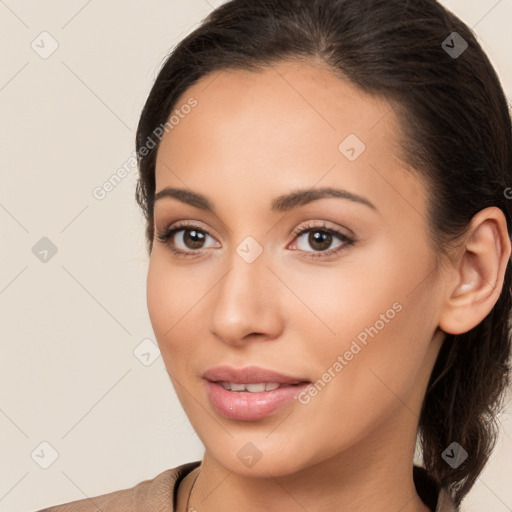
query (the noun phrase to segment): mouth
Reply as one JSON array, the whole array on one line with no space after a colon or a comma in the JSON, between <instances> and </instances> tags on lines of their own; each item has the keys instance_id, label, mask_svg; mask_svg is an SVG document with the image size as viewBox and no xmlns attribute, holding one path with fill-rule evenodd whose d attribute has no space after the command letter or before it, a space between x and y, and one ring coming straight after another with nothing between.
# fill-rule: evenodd
<instances>
[{"instance_id":1,"label":"mouth","mask_svg":"<svg viewBox=\"0 0 512 512\"><path fill-rule=\"evenodd\" d=\"M231 367L224 366L209 369L203 375L207 393L210 403L217 413L228 419L247 421L254 421L262 419L276 413L285 406L291 404L300 392L306 388L312 381L279 373L275 371L253 366L238 369Z\"/></svg>"},{"instance_id":2,"label":"mouth","mask_svg":"<svg viewBox=\"0 0 512 512\"><path fill-rule=\"evenodd\" d=\"M293 383L285 384L275 382L261 383L237 383L222 381L214 381L215 384L219 384L225 389L229 391L236 392L241 392L258 393L272 391L281 388L296 386L303 384L310 383L305 381Z\"/></svg>"},{"instance_id":3,"label":"mouth","mask_svg":"<svg viewBox=\"0 0 512 512\"><path fill-rule=\"evenodd\" d=\"M252 384L261 386L262 384L267 385L273 385L277 384L279 386L299 384L310 381L304 378L291 376L271 370L255 366L249 366L241 368L236 368L228 366L217 366L204 371L203 378L211 382L227 383L236 387L232 390L237 391L236 386Z\"/></svg>"}]
</instances>

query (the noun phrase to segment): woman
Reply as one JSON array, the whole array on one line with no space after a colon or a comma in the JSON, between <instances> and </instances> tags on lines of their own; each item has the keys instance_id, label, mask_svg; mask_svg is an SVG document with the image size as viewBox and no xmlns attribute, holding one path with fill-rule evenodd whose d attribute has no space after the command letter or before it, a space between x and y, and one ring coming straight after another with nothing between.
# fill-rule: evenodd
<instances>
[{"instance_id":1,"label":"woman","mask_svg":"<svg viewBox=\"0 0 512 512\"><path fill-rule=\"evenodd\" d=\"M134 510L207 512L225 510L444 512L457 510L483 469L497 440L496 417L510 379L509 355L511 216L506 190L512 181L512 133L506 100L496 74L469 28L434 0L234 0L219 7L174 49L157 77L141 116L136 136L140 173L136 197L146 217L149 266L146 294L150 318L168 372L184 410L205 447L204 459L168 470L129 489L46 509L51 511ZM418 446L423 465L412 464Z\"/></svg>"}]
</instances>

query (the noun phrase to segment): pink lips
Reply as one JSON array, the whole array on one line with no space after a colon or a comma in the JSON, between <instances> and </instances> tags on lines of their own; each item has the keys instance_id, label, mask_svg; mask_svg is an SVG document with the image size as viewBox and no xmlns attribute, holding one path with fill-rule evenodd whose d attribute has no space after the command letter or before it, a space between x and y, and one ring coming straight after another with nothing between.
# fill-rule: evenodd
<instances>
[{"instance_id":1,"label":"pink lips","mask_svg":"<svg viewBox=\"0 0 512 512\"><path fill-rule=\"evenodd\" d=\"M238 369L227 366L212 367L203 373L203 378L212 382L219 381L242 383L250 383L275 382L285 384L294 384L302 382L307 382L307 379L296 377L291 377L256 366L249 366Z\"/></svg>"},{"instance_id":2,"label":"pink lips","mask_svg":"<svg viewBox=\"0 0 512 512\"><path fill-rule=\"evenodd\" d=\"M219 414L230 419L253 421L266 417L290 402L309 384L308 380L298 377L292 377L259 367L251 366L238 369L226 366L222 366L209 369L203 374L209 399L212 405ZM267 391L256 392L246 391L232 391L224 388L221 382L226 383L248 384L271 383L280 384L279 388Z\"/></svg>"}]
</instances>

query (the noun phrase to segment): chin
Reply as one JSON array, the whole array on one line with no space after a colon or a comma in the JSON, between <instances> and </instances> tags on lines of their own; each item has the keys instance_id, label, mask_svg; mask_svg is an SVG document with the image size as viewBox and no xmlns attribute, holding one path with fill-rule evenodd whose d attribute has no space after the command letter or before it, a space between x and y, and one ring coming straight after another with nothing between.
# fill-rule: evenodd
<instances>
[{"instance_id":1,"label":"chin","mask_svg":"<svg viewBox=\"0 0 512 512\"><path fill-rule=\"evenodd\" d=\"M212 442L204 443L210 456L226 469L234 473L245 476L267 478L271 475L275 477L293 474L315 463L313 460L309 459L304 449L304 443L294 442L290 439L291 433L283 431L281 435L268 434L270 429L264 429L264 432L258 434L249 432L245 435L241 434L226 439L224 435L222 440L209 440Z\"/></svg>"}]
</instances>

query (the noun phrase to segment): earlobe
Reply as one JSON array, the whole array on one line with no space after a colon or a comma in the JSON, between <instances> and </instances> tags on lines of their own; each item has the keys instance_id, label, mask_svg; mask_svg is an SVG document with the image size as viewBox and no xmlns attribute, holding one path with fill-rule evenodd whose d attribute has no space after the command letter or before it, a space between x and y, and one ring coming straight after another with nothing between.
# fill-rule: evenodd
<instances>
[{"instance_id":1,"label":"earlobe","mask_svg":"<svg viewBox=\"0 0 512 512\"><path fill-rule=\"evenodd\" d=\"M453 263L455 275L453 280L454 284L446 289L446 300L441 313L439 327L445 332L451 334L461 334L470 330L481 322L493 308L501 293L505 272L510 258L511 244L507 229L506 219L502 211L495 207L489 207L477 213L473 218L469 229L464 238L464 242L459 249L458 256Z\"/></svg>"}]
</instances>

